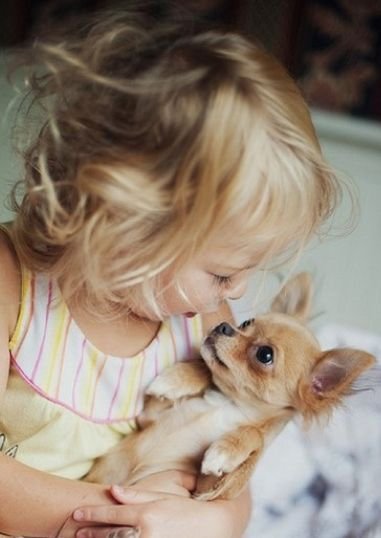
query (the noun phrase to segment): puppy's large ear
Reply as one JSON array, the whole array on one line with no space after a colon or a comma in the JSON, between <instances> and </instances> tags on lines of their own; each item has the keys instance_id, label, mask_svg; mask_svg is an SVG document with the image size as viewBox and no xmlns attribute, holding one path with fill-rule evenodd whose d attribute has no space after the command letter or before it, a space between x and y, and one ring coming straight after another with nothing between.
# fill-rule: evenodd
<instances>
[{"instance_id":1,"label":"puppy's large ear","mask_svg":"<svg viewBox=\"0 0 381 538\"><path fill-rule=\"evenodd\" d=\"M311 418L331 411L336 406L340 404L343 397L353 392L352 387L363 372L375 364L376 360L374 356L364 351L348 348L337 348L322 353L310 372L299 382L297 400L295 407L301 411L305 418Z\"/></svg>"},{"instance_id":2,"label":"puppy's large ear","mask_svg":"<svg viewBox=\"0 0 381 538\"><path fill-rule=\"evenodd\" d=\"M307 321L310 314L313 294L312 278L310 274L306 272L303 272L298 274L288 281L274 299L271 305L271 311L287 314L298 318L303 321Z\"/></svg>"}]
</instances>

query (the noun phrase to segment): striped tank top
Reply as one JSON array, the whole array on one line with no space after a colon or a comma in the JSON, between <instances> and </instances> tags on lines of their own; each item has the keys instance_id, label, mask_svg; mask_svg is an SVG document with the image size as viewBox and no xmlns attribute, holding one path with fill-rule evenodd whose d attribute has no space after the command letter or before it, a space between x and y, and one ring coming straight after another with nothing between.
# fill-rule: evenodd
<instances>
[{"instance_id":1,"label":"striped tank top","mask_svg":"<svg viewBox=\"0 0 381 538\"><path fill-rule=\"evenodd\" d=\"M174 317L162 323L158 333L145 350L130 358L124 358L104 354L87 339L76 323L62 297L57 283L46 275L33 273L23 267L22 280L21 304L15 331L9 343L11 364L9 381L0 413L0 450L35 468L70 478L79 478L88 472L95 458L104 453L135 428L135 418L142 411L144 390L162 370L178 361L188 360L197 356L202 337L201 319L199 315L190 319L183 316Z\"/></svg>"}]
</instances>

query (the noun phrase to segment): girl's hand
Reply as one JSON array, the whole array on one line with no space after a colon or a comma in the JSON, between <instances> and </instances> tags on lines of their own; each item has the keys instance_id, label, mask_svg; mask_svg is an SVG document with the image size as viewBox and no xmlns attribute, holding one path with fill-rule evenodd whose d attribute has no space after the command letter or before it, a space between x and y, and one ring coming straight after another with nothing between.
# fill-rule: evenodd
<instances>
[{"instance_id":1,"label":"girl's hand","mask_svg":"<svg viewBox=\"0 0 381 538\"><path fill-rule=\"evenodd\" d=\"M141 480L128 489L140 490L165 493L187 497L191 497L191 492L195 489L197 480L194 474L174 470L170 471L160 472L153 474L148 477Z\"/></svg>"},{"instance_id":2,"label":"girl's hand","mask_svg":"<svg viewBox=\"0 0 381 538\"><path fill-rule=\"evenodd\" d=\"M110 492L119 505L107 506L87 506L75 511L73 516L76 521L80 522L83 526L76 534L76 538L176 538L180 537L185 538L237 538L241 537L247 522L249 511L248 495L244 494L232 501L223 501L203 502L181 496L155 491L142 490L135 487L125 489L112 485Z\"/></svg>"},{"instance_id":3,"label":"girl's hand","mask_svg":"<svg viewBox=\"0 0 381 538\"><path fill-rule=\"evenodd\" d=\"M167 471L156 473L138 482L133 488L146 491L150 491L160 493L164 495L166 494L189 498L196 485L196 478L193 474L177 471ZM56 537L57 538L73 538L78 530L83 526L79 521L70 516L64 523ZM110 495L110 505L102 505L103 509L109 508L112 509L118 499ZM98 527L102 527L102 523L98 523ZM103 532L102 537L108 534ZM102 508L97 506L97 509ZM112 493L113 489L109 492Z\"/></svg>"}]
</instances>

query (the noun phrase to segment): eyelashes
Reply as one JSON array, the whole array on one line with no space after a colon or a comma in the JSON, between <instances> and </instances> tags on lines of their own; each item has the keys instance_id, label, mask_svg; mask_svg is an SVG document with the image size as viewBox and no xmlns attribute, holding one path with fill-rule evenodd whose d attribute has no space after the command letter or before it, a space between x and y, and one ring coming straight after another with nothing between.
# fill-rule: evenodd
<instances>
[{"instance_id":1,"label":"eyelashes","mask_svg":"<svg viewBox=\"0 0 381 538\"><path fill-rule=\"evenodd\" d=\"M231 285L232 281L232 277L228 276L224 276L213 274L212 273L213 278L219 287L228 287Z\"/></svg>"}]
</instances>

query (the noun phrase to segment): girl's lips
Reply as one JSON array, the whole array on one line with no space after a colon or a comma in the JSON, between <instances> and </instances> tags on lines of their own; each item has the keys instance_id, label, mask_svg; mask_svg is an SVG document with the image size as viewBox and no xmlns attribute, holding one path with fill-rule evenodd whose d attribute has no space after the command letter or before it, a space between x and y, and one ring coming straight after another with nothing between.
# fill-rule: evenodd
<instances>
[{"instance_id":1,"label":"girl's lips","mask_svg":"<svg viewBox=\"0 0 381 538\"><path fill-rule=\"evenodd\" d=\"M186 317L191 318L195 316L196 314L197 313L190 312L186 312L185 315Z\"/></svg>"}]
</instances>

